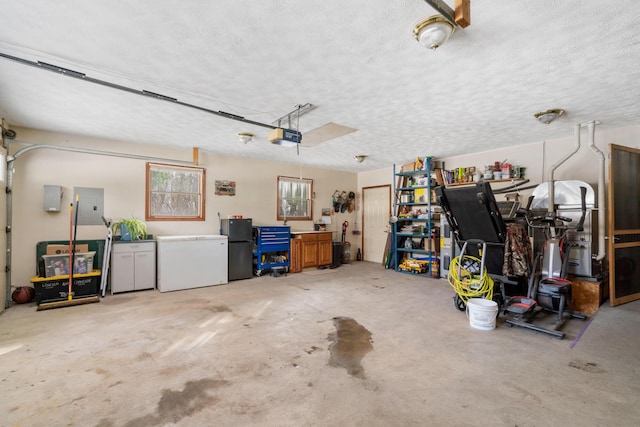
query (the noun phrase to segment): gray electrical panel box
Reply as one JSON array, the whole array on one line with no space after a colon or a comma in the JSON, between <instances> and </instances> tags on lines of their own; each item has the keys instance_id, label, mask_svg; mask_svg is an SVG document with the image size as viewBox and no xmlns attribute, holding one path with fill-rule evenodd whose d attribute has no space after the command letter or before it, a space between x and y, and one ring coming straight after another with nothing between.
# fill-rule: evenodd
<instances>
[{"instance_id":1,"label":"gray electrical panel box","mask_svg":"<svg viewBox=\"0 0 640 427\"><path fill-rule=\"evenodd\" d=\"M79 203L77 203L77 225L102 225L103 223L102 218L104 214L104 188L92 188L74 187L74 191L73 202L75 207L76 205L77 196L79 196Z\"/></svg>"},{"instance_id":2,"label":"gray electrical panel box","mask_svg":"<svg viewBox=\"0 0 640 427\"><path fill-rule=\"evenodd\" d=\"M61 208L62 187L58 185L44 185L44 210L48 212L60 212Z\"/></svg>"}]
</instances>

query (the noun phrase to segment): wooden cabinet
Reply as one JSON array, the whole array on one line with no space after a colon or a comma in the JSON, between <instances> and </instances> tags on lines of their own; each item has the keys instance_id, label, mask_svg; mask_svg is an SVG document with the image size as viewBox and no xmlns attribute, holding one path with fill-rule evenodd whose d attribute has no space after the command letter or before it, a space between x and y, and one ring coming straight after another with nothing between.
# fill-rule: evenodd
<instances>
[{"instance_id":1,"label":"wooden cabinet","mask_svg":"<svg viewBox=\"0 0 640 427\"><path fill-rule=\"evenodd\" d=\"M292 232L292 238L295 240L300 240L302 248L300 252L302 259L301 263L303 268L315 267L329 265L332 263L332 232Z\"/></svg>"},{"instance_id":2,"label":"wooden cabinet","mask_svg":"<svg viewBox=\"0 0 640 427\"><path fill-rule=\"evenodd\" d=\"M302 255L302 239L291 239L290 246L290 262L289 273L297 273L301 272L303 268L302 263L303 256Z\"/></svg>"},{"instance_id":3,"label":"wooden cabinet","mask_svg":"<svg viewBox=\"0 0 640 427\"><path fill-rule=\"evenodd\" d=\"M303 268L312 267L317 266L318 250L318 244L317 235L313 234L305 234L301 236L302 242L303 252L303 259L302 264Z\"/></svg>"},{"instance_id":4,"label":"wooden cabinet","mask_svg":"<svg viewBox=\"0 0 640 427\"><path fill-rule=\"evenodd\" d=\"M155 241L141 241L139 242L114 242L112 250L110 280L112 294L114 293L146 289L154 289L156 286L156 258Z\"/></svg>"},{"instance_id":5,"label":"wooden cabinet","mask_svg":"<svg viewBox=\"0 0 640 427\"><path fill-rule=\"evenodd\" d=\"M318 247L318 265L322 266L332 264L332 241L331 234L324 234L319 236Z\"/></svg>"}]
</instances>

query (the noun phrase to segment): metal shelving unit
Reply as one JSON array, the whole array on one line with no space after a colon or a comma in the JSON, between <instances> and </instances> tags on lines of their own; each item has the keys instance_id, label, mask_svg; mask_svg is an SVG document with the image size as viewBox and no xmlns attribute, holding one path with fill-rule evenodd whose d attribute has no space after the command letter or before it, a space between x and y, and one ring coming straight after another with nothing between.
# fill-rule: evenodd
<instances>
[{"instance_id":1,"label":"metal shelving unit","mask_svg":"<svg viewBox=\"0 0 640 427\"><path fill-rule=\"evenodd\" d=\"M393 260L392 267L399 272L417 274L428 277L439 278L439 262L438 253L439 237L435 231L433 224L433 212L431 198L433 186L433 172L431 168L432 158L427 156L424 160L424 169L409 171L396 171L396 166L393 167L394 177L394 201L393 205L394 215L399 219L392 224ZM427 208L418 218L408 214L404 211L415 212L415 208ZM419 263L405 262L405 260L415 260L426 261L429 263ZM426 178L426 186L424 181L419 185L415 183L419 178ZM423 194L423 199L416 201L416 194ZM416 238L423 247L414 247ZM407 227L411 227L411 232L403 232Z\"/></svg>"}]
</instances>

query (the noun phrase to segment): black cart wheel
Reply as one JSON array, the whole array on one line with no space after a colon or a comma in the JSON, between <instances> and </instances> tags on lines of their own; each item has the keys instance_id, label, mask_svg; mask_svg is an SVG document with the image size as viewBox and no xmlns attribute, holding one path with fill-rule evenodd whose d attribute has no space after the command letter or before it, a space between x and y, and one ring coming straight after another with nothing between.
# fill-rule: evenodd
<instances>
[{"instance_id":1,"label":"black cart wheel","mask_svg":"<svg viewBox=\"0 0 640 427\"><path fill-rule=\"evenodd\" d=\"M498 311L496 315L496 320L500 315L501 310L503 310L503 300L502 295L498 294L494 294L492 298L493 301L496 302L498 309Z\"/></svg>"},{"instance_id":2,"label":"black cart wheel","mask_svg":"<svg viewBox=\"0 0 640 427\"><path fill-rule=\"evenodd\" d=\"M456 308L460 311L466 311L466 305L462 298L461 299L459 295L455 295L454 298L454 304Z\"/></svg>"}]
</instances>

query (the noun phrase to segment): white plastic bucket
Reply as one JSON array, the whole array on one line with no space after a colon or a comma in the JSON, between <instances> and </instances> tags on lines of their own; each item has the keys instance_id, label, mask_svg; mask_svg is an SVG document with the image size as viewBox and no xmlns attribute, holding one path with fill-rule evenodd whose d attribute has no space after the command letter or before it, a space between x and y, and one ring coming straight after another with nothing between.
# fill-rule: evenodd
<instances>
[{"instance_id":1,"label":"white plastic bucket","mask_svg":"<svg viewBox=\"0 0 640 427\"><path fill-rule=\"evenodd\" d=\"M476 329L487 330L491 330L495 329L498 310L498 306L495 301L478 298L470 298L466 304L466 311L470 324L470 326Z\"/></svg>"}]
</instances>

